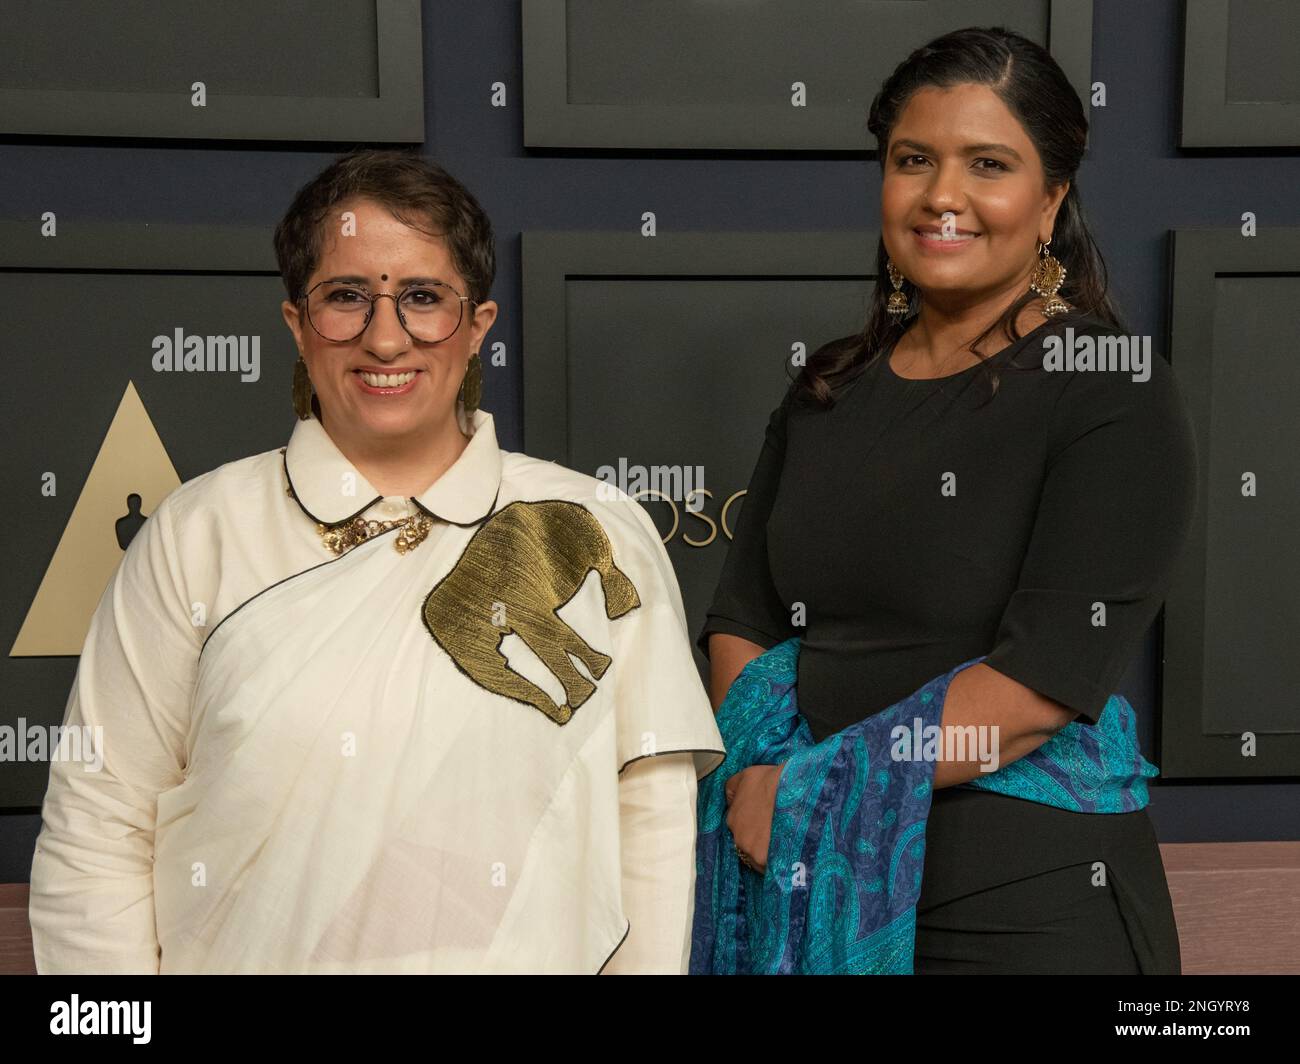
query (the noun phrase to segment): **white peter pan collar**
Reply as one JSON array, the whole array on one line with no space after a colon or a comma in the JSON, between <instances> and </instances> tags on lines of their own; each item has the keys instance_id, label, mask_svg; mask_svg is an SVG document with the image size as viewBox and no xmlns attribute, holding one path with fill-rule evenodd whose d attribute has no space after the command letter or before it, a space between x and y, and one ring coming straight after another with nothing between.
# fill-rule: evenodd
<instances>
[{"instance_id":1,"label":"white peter pan collar","mask_svg":"<svg viewBox=\"0 0 1300 1064\"><path fill-rule=\"evenodd\" d=\"M356 517L384 498L344 456L318 419L298 420L283 456L286 477L300 507L315 521L333 526ZM458 459L423 493L410 501L434 518L456 525L474 524L492 512L499 491L502 467L492 416L481 409L474 412L471 439ZM345 483L355 486L355 494L342 494Z\"/></svg>"}]
</instances>

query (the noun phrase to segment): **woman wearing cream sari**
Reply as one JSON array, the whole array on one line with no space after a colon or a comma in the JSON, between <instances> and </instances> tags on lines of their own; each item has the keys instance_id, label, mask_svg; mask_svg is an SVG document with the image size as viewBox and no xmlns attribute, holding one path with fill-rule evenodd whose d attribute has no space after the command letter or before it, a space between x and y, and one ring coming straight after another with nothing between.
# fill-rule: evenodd
<instances>
[{"instance_id":1,"label":"woman wearing cream sari","mask_svg":"<svg viewBox=\"0 0 1300 1064\"><path fill-rule=\"evenodd\" d=\"M692 658L676 581L652 521L636 503L569 469L499 449L491 415L478 409L481 346L498 310L486 297L495 271L490 223L473 197L443 170L405 152L360 152L340 160L300 191L275 237L288 297L283 310L299 351L293 399L299 419L286 447L230 463L184 484L162 501L131 544L95 612L64 723L104 728L103 772L54 760L32 874L31 919L40 972L685 972L689 960L696 782L722 760L721 740Z\"/></svg>"}]
</instances>

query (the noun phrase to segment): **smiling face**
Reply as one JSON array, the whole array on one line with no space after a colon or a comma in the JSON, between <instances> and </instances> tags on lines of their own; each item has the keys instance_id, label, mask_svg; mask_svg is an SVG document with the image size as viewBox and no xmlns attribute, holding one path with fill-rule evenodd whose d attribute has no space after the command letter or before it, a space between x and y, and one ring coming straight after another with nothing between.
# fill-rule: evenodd
<instances>
[{"instance_id":1,"label":"smiling face","mask_svg":"<svg viewBox=\"0 0 1300 1064\"><path fill-rule=\"evenodd\" d=\"M923 300L955 307L1011 296L1027 289L1029 276L1038 255L1038 243L1050 239L1056 214L1069 183L1047 190L1041 158L1022 125L988 86L968 84L947 89L919 89L905 106L889 137L882 187L882 236L889 256L904 276L921 290Z\"/></svg>"},{"instance_id":2,"label":"smiling face","mask_svg":"<svg viewBox=\"0 0 1300 1064\"><path fill-rule=\"evenodd\" d=\"M401 326L393 299L378 299L368 328L354 340L337 344L319 335L300 305L285 300L281 309L307 366L328 432L345 453L372 453L379 449L416 444L456 430L455 404L470 356L478 351L498 311L495 302L465 303L460 325L450 337L435 343L416 342ZM323 280L340 278L363 279L367 290L398 295L411 279L437 279L468 296L467 284L455 269L444 241L411 228L394 218L384 207L367 199L340 203L326 229L321 256L304 289L310 290ZM342 216L346 210L355 213L355 234L344 235Z\"/></svg>"}]
</instances>

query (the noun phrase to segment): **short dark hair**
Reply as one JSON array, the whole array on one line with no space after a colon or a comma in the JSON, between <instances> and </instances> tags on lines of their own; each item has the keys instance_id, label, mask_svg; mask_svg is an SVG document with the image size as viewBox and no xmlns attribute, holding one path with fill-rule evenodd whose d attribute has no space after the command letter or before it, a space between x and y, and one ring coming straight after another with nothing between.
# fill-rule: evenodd
<instances>
[{"instance_id":1,"label":"short dark hair","mask_svg":"<svg viewBox=\"0 0 1300 1064\"><path fill-rule=\"evenodd\" d=\"M320 261L326 219L340 203L356 198L370 199L386 207L397 220L445 241L453 264L469 288L466 294L478 304L488 300L495 273L495 244L490 220L470 191L440 166L408 149L365 149L341 156L297 193L285 216L276 227L273 240L278 265L289 299L296 302L305 294L306 283Z\"/></svg>"}]
</instances>

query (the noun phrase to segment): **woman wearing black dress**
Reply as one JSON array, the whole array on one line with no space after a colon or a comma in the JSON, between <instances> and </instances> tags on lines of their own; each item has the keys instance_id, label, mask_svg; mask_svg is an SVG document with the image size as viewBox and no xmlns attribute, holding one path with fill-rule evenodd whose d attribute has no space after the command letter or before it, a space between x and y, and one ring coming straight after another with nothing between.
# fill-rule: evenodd
<instances>
[{"instance_id":1,"label":"woman wearing black dress","mask_svg":"<svg viewBox=\"0 0 1300 1064\"><path fill-rule=\"evenodd\" d=\"M715 707L746 663L781 641L799 636L798 703L816 742L890 706L963 661L988 656L951 680L942 724L998 726L1003 765L1029 754L1070 722L1095 723L1159 610L1195 508L1195 447L1186 409L1168 364L1127 334L1106 294L1105 269L1084 221L1075 179L1088 128L1079 98L1047 51L1011 31L969 29L947 35L916 51L887 80L870 111L883 171L878 275L893 283L877 286L864 330L819 349L773 415L699 645L709 654ZM915 972L1178 973L1177 932L1155 837L1145 810L1095 816L958 785L979 775L977 763L953 760L936 765L916 923ZM728 779L726 820L742 862L764 869L781 766L755 765ZM1106 370L1048 358L1099 337L1117 337L1134 361Z\"/></svg>"}]
</instances>

